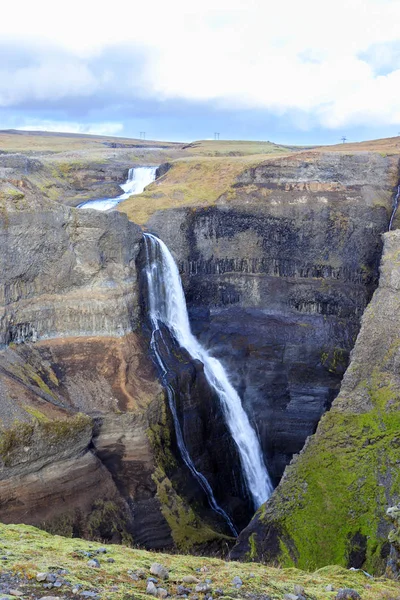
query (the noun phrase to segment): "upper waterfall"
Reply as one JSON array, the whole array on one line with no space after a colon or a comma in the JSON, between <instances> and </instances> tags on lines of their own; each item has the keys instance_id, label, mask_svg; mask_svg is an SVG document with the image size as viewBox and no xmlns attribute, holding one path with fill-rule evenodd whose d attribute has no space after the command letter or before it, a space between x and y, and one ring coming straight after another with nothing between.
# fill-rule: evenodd
<instances>
[{"instance_id":1,"label":"upper waterfall","mask_svg":"<svg viewBox=\"0 0 400 600\"><path fill-rule=\"evenodd\" d=\"M272 494L273 487L264 462L260 445L256 434L242 406L240 397L230 382L227 374L220 361L210 355L194 336L191 331L185 298L178 269L172 256L164 242L150 234L144 234L146 239L148 289L150 318L154 329L158 323L163 323L171 332L181 346L185 348L192 357L201 361L204 365L204 373L209 383L218 395L228 428L238 448L244 479L256 509Z\"/></svg>"},{"instance_id":2,"label":"upper waterfall","mask_svg":"<svg viewBox=\"0 0 400 600\"><path fill-rule=\"evenodd\" d=\"M129 169L128 178L125 183L120 186L124 191L120 196L113 198L92 200L81 203L77 208L90 208L102 211L108 210L114 207L122 201L128 198L132 195L139 194L143 192L146 186L155 180L157 167L134 167Z\"/></svg>"},{"instance_id":3,"label":"upper waterfall","mask_svg":"<svg viewBox=\"0 0 400 600\"><path fill-rule=\"evenodd\" d=\"M391 231L392 229L393 222L396 215L400 198L400 185L398 185L396 194L394 199L393 204L392 212L389 224L388 231Z\"/></svg>"}]
</instances>

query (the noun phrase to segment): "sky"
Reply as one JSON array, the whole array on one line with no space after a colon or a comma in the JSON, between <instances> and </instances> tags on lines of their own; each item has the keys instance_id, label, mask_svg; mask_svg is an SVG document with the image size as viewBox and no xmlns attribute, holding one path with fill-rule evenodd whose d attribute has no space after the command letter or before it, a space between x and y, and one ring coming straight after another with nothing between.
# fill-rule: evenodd
<instances>
[{"instance_id":1,"label":"sky","mask_svg":"<svg viewBox=\"0 0 400 600\"><path fill-rule=\"evenodd\" d=\"M145 130L147 139L182 141L213 138L218 131L221 139L251 139L293 144L337 143L343 135L350 141L396 136L400 130L400 0L338 0L331 2L315 0L172 0L94 2L90 0L71 0L63 4L40 0L20 0L2 5L0 23L0 130L10 128L77 132L136 137Z\"/></svg>"}]
</instances>

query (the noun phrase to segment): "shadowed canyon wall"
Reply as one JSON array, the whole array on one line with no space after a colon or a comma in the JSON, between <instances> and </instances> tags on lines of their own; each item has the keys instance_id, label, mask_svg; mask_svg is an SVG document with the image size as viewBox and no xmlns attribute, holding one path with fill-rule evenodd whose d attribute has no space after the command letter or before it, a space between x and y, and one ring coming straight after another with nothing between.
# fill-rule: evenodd
<instances>
[{"instance_id":1,"label":"shadowed canyon wall","mask_svg":"<svg viewBox=\"0 0 400 600\"><path fill-rule=\"evenodd\" d=\"M400 398L399 357L400 323L399 314L400 248L400 231L385 233L379 286L363 316L361 329L340 392L331 409L322 419L315 435L310 438L301 453L292 462L269 503L262 506L249 525L241 534L232 555L296 565L309 569L332 563L366 569L374 573L383 573L389 552L388 533L391 526L386 516L387 507L399 502L400 494L399 468L400 460L399 417Z\"/></svg>"},{"instance_id":2,"label":"shadowed canyon wall","mask_svg":"<svg viewBox=\"0 0 400 600\"><path fill-rule=\"evenodd\" d=\"M359 329L360 318L378 282L378 268L381 252L381 233L387 229L393 188L397 179L397 160L374 154L303 154L274 160L243 172L234 185L212 207L163 211L152 216L147 226L164 240L175 255L180 265L194 331L226 366L259 435L271 475L277 484L293 454L300 451L308 435L313 433L321 416L330 406L336 395Z\"/></svg>"}]
</instances>

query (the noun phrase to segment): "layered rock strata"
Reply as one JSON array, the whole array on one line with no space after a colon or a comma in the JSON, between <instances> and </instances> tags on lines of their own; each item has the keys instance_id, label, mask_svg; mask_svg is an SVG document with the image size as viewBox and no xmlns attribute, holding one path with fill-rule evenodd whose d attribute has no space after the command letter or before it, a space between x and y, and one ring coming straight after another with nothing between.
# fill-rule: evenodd
<instances>
[{"instance_id":1,"label":"layered rock strata","mask_svg":"<svg viewBox=\"0 0 400 600\"><path fill-rule=\"evenodd\" d=\"M400 501L399 467L400 463L400 382L398 364L399 358L400 320L400 230L385 234L379 286L363 316L361 329L340 392L331 409L321 420L315 435L310 437L304 449L291 463L270 502L262 506L249 525L241 534L232 556L292 564L309 569L333 563L365 569L375 574L384 571L389 549L387 536L390 526L386 517L386 508Z\"/></svg>"},{"instance_id":2,"label":"layered rock strata","mask_svg":"<svg viewBox=\"0 0 400 600\"><path fill-rule=\"evenodd\" d=\"M300 451L308 435L313 433L321 416L330 406L336 395L359 329L360 319L378 282L378 267L381 251L381 233L387 229L394 186L397 179L397 158L368 153L303 153L266 162L243 172L229 190L211 207L183 208L157 212L147 225L165 241L179 262L194 331L226 366L259 435L271 475L277 484L293 454Z\"/></svg>"}]
</instances>

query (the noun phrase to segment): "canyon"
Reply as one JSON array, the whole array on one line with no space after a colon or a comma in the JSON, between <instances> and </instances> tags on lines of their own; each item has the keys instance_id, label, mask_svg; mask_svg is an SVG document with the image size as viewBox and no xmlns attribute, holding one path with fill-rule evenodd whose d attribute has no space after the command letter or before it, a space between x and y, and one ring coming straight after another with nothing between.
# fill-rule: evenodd
<instances>
[{"instance_id":1,"label":"canyon","mask_svg":"<svg viewBox=\"0 0 400 600\"><path fill-rule=\"evenodd\" d=\"M129 147L75 150L57 154L8 152L0 155L0 289L2 309L0 316L0 521L34 524L53 532L131 543L149 548L215 553L230 551L233 558L316 568L332 563L383 572L387 554L385 509L400 500L396 472L399 460L396 427L398 415L398 231L387 232L399 178L400 144L398 138L376 144L303 150L270 147L270 153L233 156L221 145L221 155L210 154L207 145L187 149L177 145L145 151ZM255 513L239 467L240 459L216 394L205 375L204 365L165 329L162 353L175 394L177 415L193 464L208 479L218 502L241 532L236 541L225 521L211 509L208 499L182 458L167 395L150 350L143 228L165 242L179 267L193 333L205 349L223 365L258 438L275 493ZM92 198L117 197L132 165L158 167L156 180L139 196L130 196L109 213L74 208Z\"/></svg>"}]
</instances>

